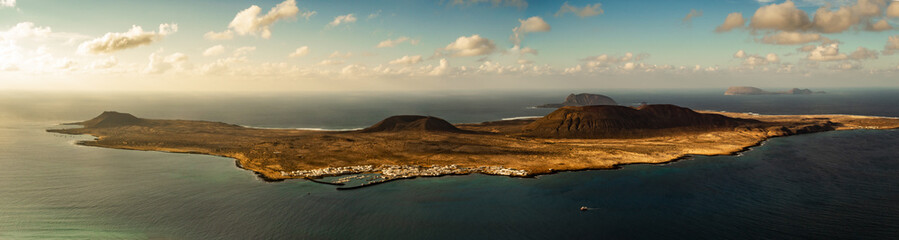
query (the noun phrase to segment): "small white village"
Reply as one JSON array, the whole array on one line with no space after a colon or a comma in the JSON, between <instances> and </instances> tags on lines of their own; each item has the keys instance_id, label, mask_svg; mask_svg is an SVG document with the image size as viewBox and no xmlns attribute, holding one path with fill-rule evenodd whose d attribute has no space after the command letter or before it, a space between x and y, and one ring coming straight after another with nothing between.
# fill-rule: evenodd
<instances>
[{"instance_id":1,"label":"small white village","mask_svg":"<svg viewBox=\"0 0 899 240\"><path fill-rule=\"evenodd\" d=\"M281 171L281 175L286 177L307 178L319 178L333 176L349 175L369 173L376 173L380 175L381 180L375 182L381 182L399 179L422 177L435 177L447 175L463 175L477 173L493 175L512 176L522 177L528 175L528 171L506 168L499 166L485 166L473 168L461 167L457 165L449 165L425 167L417 165L382 165L378 166L370 165L360 165L358 166L333 167L309 170ZM357 176L352 176L333 182L341 184L352 178L362 178Z\"/></svg>"}]
</instances>

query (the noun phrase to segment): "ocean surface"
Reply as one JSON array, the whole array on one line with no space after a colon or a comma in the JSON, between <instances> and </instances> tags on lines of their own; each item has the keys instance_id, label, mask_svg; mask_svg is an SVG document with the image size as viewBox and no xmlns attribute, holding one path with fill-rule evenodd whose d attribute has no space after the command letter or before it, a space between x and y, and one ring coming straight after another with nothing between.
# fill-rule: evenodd
<instances>
[{"instance_id":1,"label":"ocean surface","mask_svg":"<svg viewBox=\"0 0 899 240\"><path fill-rule=\"evenodd\" d=\"M550 239L640 238L645 239L721 239L796 238L899 239L899 130L854 130L775 138L736 156L698 156L662 165L630 165L614 170L567 172L530 178L472 175L402 180L351 191L337 191L334 187L300 180L269 183L258 180L251 172L236 168L232 159L201 155L107 149L74 145L91 137L46 133L44 129L62 127L56 124L90 119L105 110L128 112L143 118L186 119L219 121L255 127L345 129L365 127L393 114L417 114L438 116L455 123L492 121L506 118L544 115L552 109L533 109L528 106L561 102L569 92L547 91L542 92L364 93L297 93L245 94L0 92L0 239ZM698 109L771 114L851 114L899 117L899 89L825 89L829 94L802 96L722 96L723 89L705 90L610 91L580 90L606 94L623 105L667 103ZM577 211L587 205L591 211Z\"/></svg>"}]
</instances>

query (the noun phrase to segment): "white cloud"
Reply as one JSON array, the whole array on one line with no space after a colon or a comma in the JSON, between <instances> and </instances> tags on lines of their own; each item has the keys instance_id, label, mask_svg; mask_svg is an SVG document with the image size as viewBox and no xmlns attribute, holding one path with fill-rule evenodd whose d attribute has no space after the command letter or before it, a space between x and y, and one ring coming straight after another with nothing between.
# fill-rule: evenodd
<instances>
[{"instance_id":1,"label":"white cloud","mask_svg":"<svg viewBox=\"0 0 899 240\"><path fill-rule=\"evenodd\" d=\"M304 46L297 48L294 52L289 54L289 57L293 58L305 56L309 54L309 47L307 46Z\"/></svg>"},{"instance_id":2,"label":"white cloud","mask_svg":"<svg viewBox=\"0 0 899 240\"><path fill-rule=\"evenodd\" d=\"M63 70L68 70L73 68L73 67L78 63L68 58L62 58L58 60L54 66L56 69Z\"/></svg>"},{"instance_id":3,"label":"white cloud","mask_svg":"<svg viewBox=\"0 0 899 240\"><path fill-rule=\"evenodd\" d=\"M719 70L719 67L717 66L709 66L704 68L700 65L696 65L693 70L695 72L715 72Z\"/></svg>"},{"instance_id":4,"label":"white cloud","mask_svg":"<svg viewBox=\"0 0 899 240\"><path fill-rule=\"evenodd\" d=\"M786 2L779 4L774 4L763 6L757 9L750 22L749 26L754 29L767 30L771 30L794 31L808 29L811 25L808 16L805 12L797 8L792 0L787 0Z\"/></svg>"},{"instance_id":5,"label":"white cloud","mask_svg":"<svg viewBox=\"0 0 899 240\"><path fill-rule=\"evenodd\" d=\"M856 23L857 23L858 19L854 19L853 13L849 8L843 7L839 8L838 10L832 11L826 7L821 7L815 12L813 25L818 30L825 33L836 33L844 31Z\"/></svg>"},{"instance_id":6,"label":"white cloud","mask_svg":"<svg viewBox=\"0 0 899 240\"><path fill-rule=\"evenodd\" d=\"M149 58L150 62L143 72L149 74L159 74L164 73L171 69L182 70L189 69L188 58L185 54L178 52L172 54L167 56L163 56L162 51L158 51L151 54Z\"/></svg>"},{"instance_id":7,"label":"white cloud","mask_svg":"<svg viewBox=\"0 0 899 240\"><path fill-rule=\"evenodd\" d=\"M515 28L517 32L523 33L540 32L546 32L552 30L549 24L545 22L542 18L537 16L534 16L524 20L519 19L520 26Z\"/></svg>"},{"instance_id":8,"label":"white cloud","mask_svg":"<svg viewBox=\"0 0 899 240\"><path fill-rule=\"evenodd\" d=\"M7 71L19 71L35 73L53 72L61 70L75 70L76 61L68 58L58 58L51 55L46 44L53 44L62 45L69 49L75 40L84 39L90 38L84 35L69 33L57 33L52 31L50 27L39 27L31 22L21 22L4 31L0 31L0 65ZM35 49L29 49L19 45L19 43L26 43L26 45L40 45Z\"/></svg>"},{"instance_id":9,"label":"white cloud","mask_svg":"<svg viewBox=\"0 0 899 240\"><path fill-rule=\"evenodd\" d=\"M204 34L204 38L210 40L228 40L233 39L234 35L234 34L231 30L227 30L219 33L211 31Z\"/></svg>"},{"instance_id":10,"label":"white cloud","mask_svg":"<svg viewBox=\"0 0 899 240\"><path fill-rule=\"evenodd\" d=\"M886 16L890 17L899 18L899 1L894 1L890 3L890 4L887 8L886 12Z\"/></svg>"},{"instance_id":11,"label":"white cloud","mask_svg":"<svg viewBox=\"0 0 899 240\"><path fill-rule=\"evenodd\" d=\"M49 37L52 31L50 27L35 27L35 24L31 22L21 22L6 31L0 32L0 39L13 40L29 38L44 38Z\"/></svg>"},{"instance_id":12,"label":"white cloud","mask_svg":"<svg viewBox=\"0 0 899 240\"><path fill-rule=\"evenodd\" d=\"M895 35L897 36L889 36L883 52L886 55L890 55L899 52L899 35Z\"/></svg>"},{"instance_id":13,"label":"white cloud","mask_svg":"<svg viewBox=\"0 0 899 240\"><path fill-rule=\"evenodd\" d=\"M883 19L873 24L870 24L865 30L879 32L893 29L893 28L887 21Z\"/></svg>"},{"instance_id":14,"label":"white cloud","mask_svg":"<svg viewBox=\"0 0 899 240\"><path fill-rule=\"evenodd\" d=\"M17 65L9 63L3 63L5 64L0 64L0 71L11 72L19 71L20 69Z\"/></svg>"},{"instance_id":15,"label":"white cloud","mask_svg":"<svg viewBox=\"0 0 899 240\"><path fill-rule=\"evenodd\" d=\"M812 31L820 33L841 33L853 27L864 28L865 30L882 31L890 26L885 22L873 25L869 24L875 18L883 15L886 4L886 0L858 0L853 4L849 2L842 2L836 3L839 8L832 9L833 3L829 2L818 3L813 5L824 5L817 9L811 19L805 11L798 9L793 1L789 0L780 4L773 4L760 7L753 16L750 23L750 27L756 30L795 31Z\"/></svg>"},{"instance_id":16,"label":"white cloud","mask_svg":"<svg viewBox=\"0 0 899 240\"><path fill-rule=\"evenodd\" d=\"M797 49L797 51L802 52L809 52L816 49L818 47L815 45L806 45Z\"/></svg>"},{"instance_id":17,"label":"white cloud","mask_svg":"<svg viewBox=\"0 0 899 240\"><path fill-rule=\"evenodd\" d=\"M0 0L0 8L9 7L11 8L16 6L16 0Z\"/></svg>"},{"instance_id":18,"label":"white cloud","mask_svg":"<svg viewBox=\"0 0 899 240\"><path fill-rule=\"evenodd\" d=\"M523 54L527 54L529 53L535 55L539 54L538 53L538 51L534 49L527 47L525 47L521 49L521 53Z\"/></svg>"},{"instance_id":19,"label":"white cloud","mask_svg":"<svg viewBox=\"0 0 899 240\"><path fill-rule=\"evenodd\" d=\"M806 59L813 61L831 61L844 60L848 58L848 56L839 52L839 45L834 43L832 44L826 44L821 46L817 46L814 50L810 51Z\"/></svg>"},{"instance_id":20,"label":"white cloud","mask_svg":"<svg viewBox=\"0 0 899 240\"><path fill-rule=\"evenodd\" d=\"M379 17L381 13L381 10L377 10L379 11L372 13L368 15L367 19L369 20Z\"/></svg>"},{"instance_id":21,"label":"white cloud","mask_svg":"<svg viewBox=\"0 0 899 240\"><path fill-rule=\"evenodd\" d=\"M501 64L494 62L488 61L484 61L477 69L478 72L487 73L500 74L517 71L517 69L511 66L504 66Z\"/></svg>"},{"instance_id":22,"label":"white cloud","mask_svg":"<svg viewBox=\"0 0 899 240\"><path fill-rule=\"evenodd\" d=\"M834 6L842 6L849 5L853 4L856 0L794 0L799 7L816 7L829 5Z\"/></svg>"},{"instance_id":23,"label":"white cloud","mask_svg":"<svg viewBox=\"0 0 899 240\"><path fill-rule=\"evenodd\" d=\"M689 23L694 18L699 17L703 15L703 13L701 10L691 9L690 11L682 20L683 23Z\"/></svg>"},{"instance_id":24,"label":"white cloud","mask_svg":"<svg viewBox=\"0 0 899 240\"><path fill-rule=\"evenodd\" d=\"M493 41L486 38L481 37L477 34L468 37L464 36L459 37L452 43L451 43L441 50L452 52L452 56L475 56L491 54L496 50L496 46Z\"/></svg>"},{"instance_id":25,"label":"white cloud","mask_svg":"<svg viewBox=\"0 0 899 240\"><path fill-rule=\"evenodd\" d=\"M559 17L564 15L567 13L573 13L579 17L582 18L599 15L604 13L604 11L601 7L601 3L596 3L592 5L588 4L581 8L576 7L571 5L566 2L564 2L560 9L553 16Z\"/></svg>"},{"instance_id":26,"label":"white cloud","mask_svg":"<svg viewBox=\"0 0 899 240\"><path fill-rule=\"evenodd\" d=\"M139 26L134 25L129 31L122 33L107 33L102 37L82 43L78 48L78 52L84 54L103 54L150 44L160 40L166 35L177 32L178 28L178 24L160 24L158 33L153 31L146 32Z\"/></svg>"},{"instance_id":27,"label":"white cloud","mask_svg":"<svg viewBox=\"0 0 899 240\"><path fill-rule=\"evenodd\" d=\"M388 39L381 42L377 45L377 48L394 47L401 43L408 42L413 45L417 45L420 41L415 39L409 39L411 38L405 36L401 36L396 39Z\"/></svg>"},{"instance_id":28,"label":"white cloud","mask_svg":"<svg viewBox=\"0 0 899 240\"><path fill-rule=\"evenodd\" d=\"M772 53L768 53L770 54L766 55L766 60L773 63L781 61L777 54Z\"/></svg>"},{"instance_id":29,"label":"white cloud","mask_svg":"<svg viewBox=\"0 0 899 240\"><path fill-rule=\"evenodd\" d=\"M215 56L224 53L225 49L223 45L215 45L217 46L213 46L207 49L203 52L203 56Z\"/></svg>"},{"instance_id":30,"label":"white cloud","mask_svg":"<svg viewBox=\"0 0 899 240\"><path fill-rule=\"evenodd\" d=\"M324 60L316 64L319 65L337 65L344 64L345 62L341 60L336 60L326 59L328 60Z\"/></svg>"},{"instance_id":31,"label":"white cloud","mask_svg":"<svg viewBox=\"0 0 899 240\"><path fill-rule=\"evenodd\" d=\"M451 0L450 6L469 6L488 2L493 4L491 5L495 7L502 6L508 6L522 8L526 8L528 5L527 1L523 0Z\"/></svg>"},{"instance_id":32,"label":"white cloud","mask_svg":"<svg viewBox=\"0 0 899 240\"><path fill-rule=\"evenodd\" d=\"M880 19L882 20L875 22L877 23L869 24L866 28L866 30L871 31L879 32L893 29L893 27L884 19Z\"/></svg>"},{"instance_id":33,"label":"white cloud","mask_svg":"<svg viewBox=\"0 0 899 240\"><path fill-rule=\"evenodd\" d=\"M278 4L270 10L264 15L260 16L262 9L255 4L250 7L237 13L234 18L229 24L227 30L220 33L212 32L205 33L204 37L211 40L232 39L235 33L242 36L247 35L258 35L265 39L271 38L271 26L277 21L294 17L299 13L301 17L308 19L317 13L314 11L305 11L301 13L294 0L286 0Z\"/></svg>"},{"instance_id":34,"label":"white cloud","mask_svg":"<svg viewBox=\"0 0 899 240\"><path fill-rule=\"evenodd\" d=\"M34 50L27 49L17 45L15 40L10 39L0 40L0 66L6 71L22 71L36 73L41 73L54 72L62 70L74 70L77 63L73 60L66 57L60 58L54 57L50 52L49 48L43 45Z\"/></svg>"},{"instance_id":35,"label":"white cloud","mask_svg":"<svg viewBox=\"0 0 899 240\"><path fill-rule=\"evenodd\" d=\"M118 59L114 56L110 56L110 57L98 60L92 62L91 67L93 69L105 69L110 68L118 64Z\"/></svg>"},{"instance_id":36,"label":"white cloud","mask_svg":"<svg viewBox=\"0 0 899 240\"><path fill-rule=\"evenodd\" d=\"M365 66L357 64L352 64L346 66L341 69L340 74L344 76L351 77L361 77L367 75L366 70L367 70Z\"/></svg>"},{"instance_id":37,"label":"white cloud","mask_svg":"<svg viewBox=\"0 0 899 240\"><path fill-rule=\"evenodd\" d=\"M525 34L536 32L547 32L551 30L550 25L544 21L541 17L534 16L524 20L519 19L520 25L517 27L513 28L513 35L509 37L515 45L520 45L521 40Z\"/></svg>"},{"instance_id":38,"label":"white cloud","mask_svg":"<svg viewBox=\"0 0 899 240\"><path fill-rule=\"evenodd\" d=\"M858 0L855 5L846 6L842 6L835 10L830 10L828 5L823 6L816 11L814 17L813 25L817 31L824 33L837 33L845 31L857 24L870 22L870 18L881 15L886 4L884 0Z\"/></svg>"},{"instance_id":39,"label":"white cloud","mask_svg":"<svg viewBox=\"0 0 899 240\"><path fill-rule=\"evenodd\" d=\"M343 15L335 17L333 21L328 24L328 26L332 26L332 27L347 23L353 23L357 21L357 18L351 13L352 14Z\"/></svg>"},{"instance_id":40,"label":"white cloud","mask_svg":"<svg viewBox=\"0 0 899 240\"><path fill-rule=\"evenodd\" d=\"M318 13L315 11L302 11L298 13L299 17L303 18L306 20L312 19L310 18Z\"/></svg>"},{"instance_id":41,"label":"white cloud","mask_svg":"<svg viewBox=\"0 0 899 240\"><path fill-rule=\"evenodd\" d=\"M584 69L580 64L573 67L566 68L562 71L566 74L570 74L579 73L585 70Z\"/></svg>"},{"instance_id":42,"label":"white cloud","mask_svg":"<svg viewBox=\"0 0 899 240\"><path fill-rule=\"evenodd\" d=\"M862 47L858 47L856 51L855 51L851 53L850 52L849 59L856 60L862 60L877 59L878 55L877 51L872 50Z\"/></svg>"},{"instance_id":43,"label":"white cloud","mask_svg":"<svg viewBox=\"0 0 899 240\"><path fill-rule=\"evenodd\" d=\"M510 49L510 52L515 53L521 54L522 55L527 54L538 55L538 51L529 47L526 47L522 48L519 46L512 46L514 47Z\"/></svg>"},{"instance_id":44,"label":"white cloud","mask_svg":"<svg viewBox=\"0 0 899 240\"><path fill-rule=\"evenodd\" d=\"M587 66L593 67L606 66L610 64L614 64L635 61L641 61L649 56L646 54L642 54L636 55L630 52L628 52L619 57L606 54L603 54L582 59L581 60L586 62Z\"/></svg>"},{"instance_id":45,"label":"white cloud","mask_svg":"<svg viewBox=\"0 0 899 240\"><path fill-rule=\"evenodd\" d=\"M233 52L233 56L235 57L239 57L244 56L250 53L255 51L257 48L254 46L244 46L246 47L241 47L234 50Z\"/></svg>"},{"instance_id":46,"label":"white cloud","mask_svg":"<svg viewBox=\"0 0 899 240\"><path fill-rule=\"evenodd\" d=\"M606 72L612 70L618 70L627 72L631 72L637 70L645 71L649 72L658 70L662 70L660 66L647 64L640 62L649 57L649 54L636 54L628 52L620 56L616 56L608 54L603 54L580 59L579 60L585 63L566 70L566 73L570 73L582 71L589 72Z\"/></svg>"},{"instance_id":47,"label":"white cloud","mask_svg":"<svg viewBox=\"0 0 899 240\"><path fill-rule=\"evenodd\" d=\"M230 57L219 59L211 63L205 64L200 68L200 72L207 75L217 75L229 72L235 73L240 71L234 70L239 68L239 66L245 66L250 62L246 56L257 48L253 47L240 47L242 48L235 49ZM241 65L234 65L238 63Z\"/></svg>"},{"instance_id":48,"label":"white cloud","mask_svg":"<svg viewBox=\"0 0 899 240\"><path fill-rule=\"evenodd\" d=\"M842 70L855 70L862 69L862 67L860 63L856 62L842 62L835 65L836 68Z\"/></svg>"},{"instance_id":49,"label":"white cloud","mask_svg":"<svg viewBox=\"0 0 899 240\"><path fill-rule=\"evenodd\" d=\"M763 37L760 42L768 44L787 45L803 44L807 43L820 41L824 39L820 34L814 33L790 32L783 31L777 33L773 35L768 35Z\"/></svg>"},{"instance_id":50,"label":"white cloud","mask_svg":"<svg viewBox=\"0 0 899 240\"><path fill-rule=\"evenodd\" d=\"M439 61L439 65L433 68L429 73L429 75L436 76L446 75L449 74L452 69L450 67L448 61L444 58Z\"/></svg>"},{"instance_id":51,"label":"white cloud","mask_svg":"<svg viewBox=\"0 0 899 240\"><path fill-rule=\"evenodd\" d=\"M75 45L76 41L78 41L91 38L85 35L73 33L53 32L50 27L39 27L31 22L21 22L5 31L0 31L0 42L7 42L11 45L14 45L18 42L40 43L49 42L60 43L67 46Z\"/></svg>"},{"instance_id":52,"label":"white cloud","mask_svg":"<svg viewBox=\"0 0 899 240\"><path fill-rule=\"evenodd\" d=\"M226 72L231 69L228 66L229 63L224 60L226 59L220 59L216 61L208 64L203 65L200 69L201 74L212 75L218 75Z\"/></svg>"},{"instance_id":53,"label":"white cloud","mask_svg":"<svg viewBox=\"0 0 899 240\"><path fill-rule=\"evenodd\" d=\"M340 51L336 51L329 55L329 58L349 58L353 56L353 53L351 52L341 53Z\"/></svg>"},{"instance_id":54,"label":"white cloud","mask_svg":"<svg viewBox=\"0 0 899 240\"><path fill-rule=\"evenodd\" d=\"M715 31L718 32L726 32L736 28L739 28L744 26L746 21L743 17L742 13L736 12L728 14L723 24L718 26Z\"/></svg>"},{"instance_id":55,"label":"white cloud","mask_svg":"<svg viewBox=\"0 0 899 240\"><path fill-rule=\"evenodd\" d=\"M780 58L777 54L771 53L764 56L760 56L755 54L749 54L742 50L738 50L733 56L734 58L743 59L742 65L748 66L751 68L758 66L764 66L766 65L780 62Z\"/></svg>"},{"instance_id":56,"label":"white cloud","mask_svg":"<svg viewBox=\"0 0 899 240\"><path fill-rule=\"evenodd\" d=\"M404 56L398 59L388 62L391 64L396 64L411 65L416 64L422 61L422 56L420 55L416 55L418 56Z\"/></svg>"}]
</instances>

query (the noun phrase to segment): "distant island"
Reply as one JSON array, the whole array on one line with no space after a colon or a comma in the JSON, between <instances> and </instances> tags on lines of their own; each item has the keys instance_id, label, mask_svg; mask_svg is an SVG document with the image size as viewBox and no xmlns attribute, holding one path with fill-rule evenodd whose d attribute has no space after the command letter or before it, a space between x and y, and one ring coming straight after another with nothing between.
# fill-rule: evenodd
<instances>
[{"instance_id":1,"label":"distant island","mask_svg":"<svg viewBox=\"0 0 899 240\"><path fill-rule=\"evenodd\" d=\"M536 106L538 108L557 108L567 106L577 106L600 105L619 105L613 99L605 95L585 93L576 94L572 94L568 95L563 103L547 104Z\"/></svg>"},{"instance_id":2,"label":"distant island","mask_svg":"<svg viewBox=\"0 0 899 240\"><path fill-rule=\"evenodd\" d=\"M735 87L730 87L725 91L724 95L796 95L819 94L823 94L827 92L822 91L814 92L809 89L805 89L793 88L789 90L780 92L771 92L763 90L758 88L746 86L733 86Z\"/></svg>"},{"instance_id":3,"label":"distant island","mask_svg":"<svg viewBox=\"0 0 899 240\"><path fill-rule=\"evenodd\" d=\"M139 118L127 113L105 112L92 119L75 123L83 128L48 129L48 132L68 134L89 134L95 136L94 140L78 142L82 145L123 149L206 154L234 158L239 167L256 172L259 177L269 181L300 178L322 183L338 185L367 173L379 175L358 186L337 188L350 189L400 179L474 173L521 177L525 177L562 171L613 168L625 164L670 162L689 155L713 155L732 154L757 145L768 138L824 131L854 129L899 129L899 119L891 118L839 115L780 115L774 116L721 112L700 112L672 105L646 105L635 107L596 105L592 106L564 106L541 118L509 120L469 124L452 124L438 117L409 115L389 117L365 129L353 131L318 131L287 129L262 129L217 122L181 120L159 120ZM336 181L322 181L322 177L351 175Z\"/></svg>"}]
</instances>

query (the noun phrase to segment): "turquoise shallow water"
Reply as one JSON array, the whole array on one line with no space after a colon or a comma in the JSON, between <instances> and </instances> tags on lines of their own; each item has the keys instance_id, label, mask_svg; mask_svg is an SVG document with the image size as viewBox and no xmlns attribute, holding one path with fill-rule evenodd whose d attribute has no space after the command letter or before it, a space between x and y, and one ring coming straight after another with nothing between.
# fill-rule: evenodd
<instances>
[{"instance_id":1,"label":"turquoise shallow water","mask_svg":"<svg viewBox=\"0 0 899 240\"><path fill-rule=\"evenodd\" d=\"M632 165L616 170L569 172L528 179L478 175L405 180L352 191L336 191L333 187L304 181L261 182L252 173L236 168L231 159L210 156L107 149L78 146L73 143L89 137L52 134L43 130L58 123L92 117L100 110L122 110L149 117L217 120L255 126L344 128L379 120L383 112L428 113L456 121L484 121L507 117L534 115L546 110L526 109L530 102L552 100L549 93L534 101L529 94L498 96L416 96L415 103L383 97L332 100L324 96L282 97L139 96L141 100L64 96L37 101L34 94L5 95L0 102L5 117L0 122L0 239L290 239L399 238L404 239L513 238L534 239L557 238L823 238L886 239L899 237L899 139L899 131L860 130L822 133L774 139L739 156L698 157L662 165ZM775 100L752 98L725 98L709 93L654 95L650 93L618 93L617 100L654 98L692 107L704 102L706 109L776 113L783 112L810 113L821 112L896 116L896 108L879 103L898 102L896 91L879 94L839 93L780 107L758 108ZM333 108L354 111L360 118L332 112ZM833 99L852 99L863 104L857 107ZM503 100L488 104L474 104L486 98ZM577 211L580 206L590 206L593 211ZM281 110L288 118L268 111ZM68 109L64 106L80 106L84 109ZM315 112L324 105L333 107Z\"/></svg>"}]
</instances>

